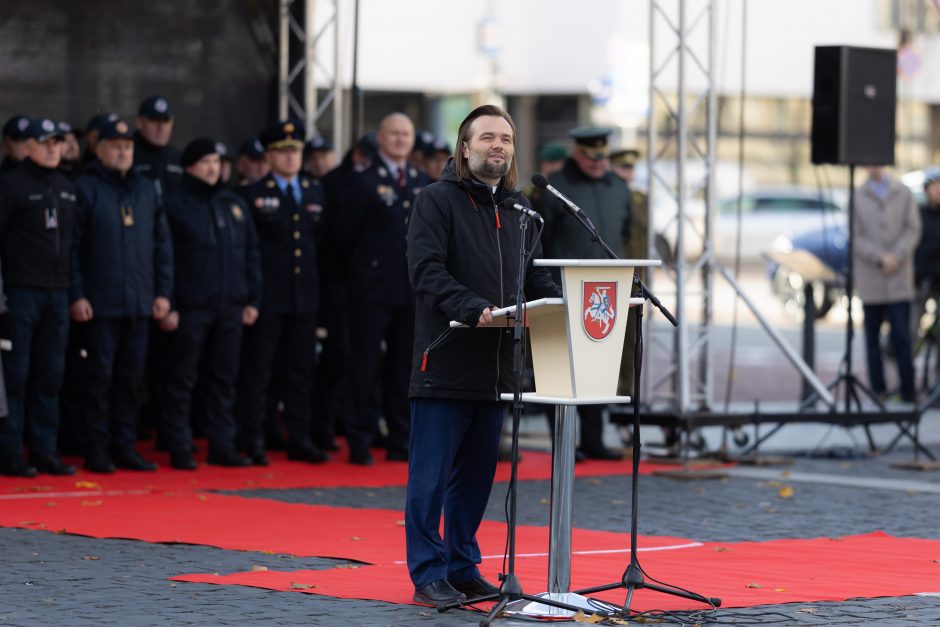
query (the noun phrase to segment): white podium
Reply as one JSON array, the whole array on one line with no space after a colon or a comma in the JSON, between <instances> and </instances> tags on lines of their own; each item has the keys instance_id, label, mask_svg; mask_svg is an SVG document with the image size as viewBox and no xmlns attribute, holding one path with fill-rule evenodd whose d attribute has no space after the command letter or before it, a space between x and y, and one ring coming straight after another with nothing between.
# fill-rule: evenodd
<instances>
[{"instance_id":1,"label":"white podium","mask_svg":"<svg viewBox=\"0 0 940 627\"><path fill-rule=\"evenodd\" d=\"M536 391L522 394L522 401L556 405L553 439L550 514L550 536L547 592L540 595L591 611L595 609L584 598L570 592L572 509L577 405L630 403L630 397L616 395L629 307L643 304L643 298L631 298L634 268L659 266L662 262L654 260L557 260L541 259L534 262L535 266L560 267L563 297L534 300L524 305L525 323L529 330ZM507 611L528 615L560 618L573 616L571 611L528 601L519 601L508 605ZM516 306L492 311L495 323L486 326L513 326L516 315ZM513 401L513 394L501 394L501 400ZM463 326L453 321L451 326Z\"/></svg>"}]
</instances>

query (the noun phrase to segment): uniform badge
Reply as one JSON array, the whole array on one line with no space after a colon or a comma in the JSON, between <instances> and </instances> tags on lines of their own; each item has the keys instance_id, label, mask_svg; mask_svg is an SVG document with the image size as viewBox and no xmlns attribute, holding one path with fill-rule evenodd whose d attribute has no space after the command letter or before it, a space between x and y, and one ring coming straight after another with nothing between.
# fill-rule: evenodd
<instances>
[{"instance_id":1,"label":"uniform badge","mask_svg":"<svg viewBox=\"0 0 940 627\"><path fill-rule=\"evenodd\" d=\"M276 187L276 184L273 180L270 180L266 181L265 186L270 189L274 189L272 188Z\"/></svg>"},{"instance_id":2,"label":"uniform badge","mask_svg":"<svg viewBox=\"0 0 940 627\"><path fill-rule=\"evenodd\" d=\"M43 131L47 132L52 132L56 130L55 124L52 120L44 119L41 124Z\"/></svg>"},{"instance_id":3,"label":"uniform badge","mask_svg":"<svg viewBox=\"0 0 940 627\"><path fill-rule=\"evenodd\" d=\"M115 126L115 128L119 133L124 134L128 133L129 129L128 125L123 121L119 121Z\"/></svg>"},{"instance_id":4,"label":"uniform badge","mask_svg":"<svg viewBox=\"0 0 940 627\"><path fill-rule=\"evenodd\" d=\"M254 203L255 207L259 209L263 208L265 205L265 199L261 197L256 197Z\"/></svg>"},{"instance_id":5,"label":"uniform badge","mask_svg":"<svg viewBox=\"0 0 940 627\"><path fill-rule=\"evenodd\" d=\"M617 281L599 282L584 281L582 285L582 302L583 308L582 325L585 332L591 339L599 341L608 337L616 322L616 313L615 308L617 288Z\"/></svg>"},{"instance_id":6,"label":"uniform badge","mask_svg":"<svg viewBox=\"0 0 940 627\"><path fill-rule=\"evenodd\" d=\"M292 133L295 129L295 125L289 122L284 124L283 129L284 133L288 134Z\"/></svg>"},{"instance_id":7,"label":"uniform badge","mask_svg":"<svg viewBox=\"0 0 940 627\"><path fill-rule=\"evenodd\" d=\"M154 103L154 109L159 113L165 113L168 109L168 104L166 100L162 98L158 98Z\"/></svg>"},{"instance_id":8,"label":"uniform badge","mask_svg":"<svg viewBox=\"0 0 940 627\"><path fill-rule=\"evenodd\" d=\"M239 221L239 222L243 220L243 213L241 207L237 204L232 204L231 207L231 212L235 220Z\"/></svg>"},{"instance_id":9,"label":"uniform badge","mask_svg":"<svg viewBox=\"0 0 940 627\"><path fill-rule=\"evenodd\" d=\"M29 118L23 117L18 120L16 124L19 131L24 132L27 128L29 124Z\"/></svg>"},{"instance_id":10,"label":"uniform badge","mask_svg":"<svg viewBox=\"0 0 940 627\"><path fill-rule=\"evenodd\" d=\"M417 172L415 168L410 168L409 171L409 175L412 179L413 178L417 177Z\"/></svg>"},{"instance_id":11,"label":"uniform badge","mask_svg":"<svg viewBox=\"0 0 940 627\"><path fill-rule=\"evenodd\" d=\"M383 178L388 176L388 172L384 167L380 166L377 170L378 174Z\"/></svg>"},{"instance_id":12,"label":"uniform badge","mask_svg":"<svg viewBox=\"0 0 940 627\"><path fill-rule=\"evenodd\" d=\"M48 230L56 230L58 227L58 217L56 208L47 208L45 211L45 228Z\"/></svg>"},{"instance_id":13,"label":"uniform badge","mask_svg":"<svg viewBox=\"0 0 940 627\"><path fill-rule=\"evenodd\" d=\"M377 185L376 191L381 200L389 206L397 199L397 194L395 190L392 186L384 185Z\"/></svg>"},{"instance_id":14,"label":"uniform badge","mask_svg":"<svg viewBox=\"0 0 940 627\"><path fill-rule=\"evenodd\" d=\"M301 181L301 185L303 189L309 188L310 184L308 180L306 179L302 179Z\"/></svg>"}]
</instances>

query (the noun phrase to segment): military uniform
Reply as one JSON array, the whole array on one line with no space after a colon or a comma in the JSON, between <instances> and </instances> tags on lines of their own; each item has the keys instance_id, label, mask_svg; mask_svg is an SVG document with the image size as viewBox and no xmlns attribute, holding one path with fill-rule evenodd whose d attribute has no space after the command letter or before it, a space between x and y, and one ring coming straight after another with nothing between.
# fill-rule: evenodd
<instances>
[{"instance_id":1,"label":"military uniform","mask_svg":"<svg viewBox=\"0 0 940 627\"><path fill-rule=\"evenodd\" d=\"M144 177L156 182L158 190L161 194L165 194L179 184L183 171L180 165L180 151L172 145L156 146L148 142L139 132L135 132L134 139L134 171ZM170 119L174 116L172 109L166 100L157 95L146 100L141 104L138 115L149 118L159 118Z\"/></svg>"},{"instance_id":2,"label":"military uniform","mask_svg":"<svg viewBox=\"0 0 940 627\"><path fill-rule=\"evenodd\" d=\"M250 210L243 197L219 184L215 187L185 172L181 184L167 196L166 211L173 242L176 280L174 285L173 310L179 312L179 326L169 337L168 367L164 395L162 426L166 443L176 466L189 466L192 435L189 421L191 402L201 359L205 362L203 412L212 460L238 459L235 453L236 424L234 416L235 386L243 328L243 310L246 306L261 307L261 265L257 238ZM207 148L196 139L183 152L183 163L195 162L216 150L210 140Z\"/></svg>"},{"instance_id":3,"label":"military uniform","mask_svg":"<svg viewBox=\"0 0 940 627\"><path fill-rule=\"evenodd\" d=\"M407 458L410 413L407 392L414 327L414 295L409 282L405 252L408 221L416 196L431 180L408 163L395 174L380 156L365 170L349 179L349 190L341 209L332 214L329 221L330 241L345 272L348 323L350 330L350 354L353 358L349 360L350 404L346 431L353 461L368 461L374 426L369 412L370 400L376 383L380 380L384 415L389 432L388 447L392 458ZM380 346L383 339L387 347L383 372L379 377Z\"/></svg>"},{"instance_id":4,"label":"military uniform","mask_svg":"<svg viewBox=\"0 0 940 627\"><path fill-rule=\"evenodd\" d=\"M14 474L25 469L22 458L25 434L33 463L40 471L71 475L75 469L58 462L56 441L59 421L58 395L63 379L68 327L69 258L77 196L73 184L54 169L45 168L27 158L20 166L0 179L0 254L8 311L2 318L4 337L12 343L11 350L3 352L3 368L5 376L9 414L0 419L0 472ZM54 123L47 119L32 120L28 137L42 142L61 135Z\"/></svg>"},{"instance_id":5,"label":"military uniform","mask_svg":"<svg viewBox=\"0 0 940 627\"><path fill-rule=\"evenodd\" d=\"M595 226L601 238L615 251L622 251L630 237L631 227L631 193L624 181L608 170L599 178L592 178L585 173L573 158L569 156L562 169L547 176L548 183L564 194L579 207ZM604 250L592 240L556 197L546 191L539 190L532 199L534 209L544 217L545 225L542 240L546 258L577 259L608 259ZM578 408L581 419L581 451L590 458L620 458L618 454L608 451L602 442L603 422L601 405L586 405ZM571 131L577 149L590 160L597 161L607 158L607 137L610 133L609 129L584 128Z\"/></svg>"},{"instance_id":6,"label":"military uniform","mask_svg":"<svg viewBox=\"0 0 940 627\"><path fill-rule=\"evenodd\" d=\"M284 420L287 433L289 458L323 462L326 458L310 442L310 405L316 337L319 284L318 251L324 196L322 186L316 181L306 177L295 176L282 191L273 172L256 183L239 189L252 213L259 240L263 280L263 285L259 320L245 334L238 393L239 418L250 456L263 452L263 426L275 356L279 348L287 381L283 382ZM270 150L283 146L303 148L303 129L298 125L284 121L265 131L260 141Z\"/></svg>"}]
</instances>

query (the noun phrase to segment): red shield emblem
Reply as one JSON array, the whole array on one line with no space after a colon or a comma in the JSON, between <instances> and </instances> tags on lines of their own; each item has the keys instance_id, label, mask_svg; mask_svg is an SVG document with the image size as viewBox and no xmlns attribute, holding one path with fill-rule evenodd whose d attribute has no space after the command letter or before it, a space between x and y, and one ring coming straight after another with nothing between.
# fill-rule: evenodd
<instances>
[{"instance_id":1,"label":"red shield emblem","mask_svg":"<svg viewBox=\"0 0 940 627\"><path fill-rule=\"evenodd\" d=\"M617 281L609 282L582 282L582 323L585 333L594 340L604 340L613 329L616 322Z\"/></svg>"}]
</instances>

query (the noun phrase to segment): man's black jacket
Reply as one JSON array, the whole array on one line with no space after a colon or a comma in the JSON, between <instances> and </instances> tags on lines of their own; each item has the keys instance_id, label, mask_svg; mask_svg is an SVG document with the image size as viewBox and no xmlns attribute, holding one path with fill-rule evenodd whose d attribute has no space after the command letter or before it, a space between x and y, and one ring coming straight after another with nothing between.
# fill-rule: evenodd
<instances>
[{"instance_id":1,"label":"man's black jacket","mask_svg":"<svg viewBox=\"0 0 940 627\"><path fill-rule=\"evenodd\" d=\"M222 186L212 186L184 172L180 186L166 197L166 212L173 243L175 273L173 307L182 310L202 309L216 311L236 305L251 305L260 309L261 297L261 265L257 237L250 209L242 197L235 192Z\"/></svg>"},{"instance_id":2,"label":"man's black jacket","mask_svg":"<svg viewBox=\"0 0 940 627\"><path fill-rule=\"evenodd\" d=\"M80 177L75 183L79 202L72 248L70 302L86 297L92 305L95 317L150 317L154 297L171 298L173 286L173 265L171 241L165 215L153 182L132 172L123 177L119 172L105 168L99 161L90 166L89 173Z\"/></svg>"},{"instance_id":3,"label":"man's black jacket","mask_svg":"<svg viewBox=\"0 0 940 627\"><path fill-rule=\"evenodd\" d=\"M418 195L409 224L407 253L410 278L416 295L415 345L409 396L420 397L497 401L500 393L512 390L512 328L449 328L449 321L456 320L474 327L485 307L514 305L521 233L518 212L507 212L500 204L509 197L519 204L528 204L520 192L499 186L494 193L489 186L472 179L457 179L452 161L445 169L440 181L429 185ZM527 300L562 295L546 268L534 268L530 260L526 273L525 294ZM537 229L529 227L526 232L531 251ZM533 258L540 257L540 247L536 246Z\"/></svg>"},{"instance_id":4,"label":"man's black jacket","mask_svg":"<svg viewBox=\"0 0 940 627\"><path fill-rule=\"evenodd\" d=\"M51 289L67 289L70 281L69 262L76 204L76 196L74 184L56 170L42 167L27 158L21 166L11 171L0 179L0 256L2 260L3 277L5 285Z\"/></svg>"}]
</instances>

